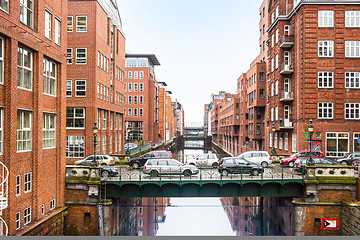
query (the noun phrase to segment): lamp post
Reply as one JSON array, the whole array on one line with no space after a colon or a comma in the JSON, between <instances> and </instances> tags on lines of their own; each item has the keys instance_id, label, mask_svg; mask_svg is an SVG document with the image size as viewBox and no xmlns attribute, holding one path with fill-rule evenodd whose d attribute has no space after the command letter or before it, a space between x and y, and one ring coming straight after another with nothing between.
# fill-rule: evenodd
<instances>
[{"instance_id":1,"label":"lamp post","mask_svg":"<svg viewBox=\"0 0 360 240\"><path fill-rule=\"evenodd\" d=\"M98 165L98 162L96 158L96 154L97 140L97 136L98 130L97 123L95 120L94 125L94 127L92 128L94 139L94 143L93 141L94 147L93 163L93 165Z\"/></svg>"},{"instance_id":2,"label":"lamp post","mask_svg":"<svg viewBox=\"0 0 360 240\"><path fill-rule=\"evenodd\" d=\"M273 121L272 128L273 135L272 138L272 144L273 146L271 152L272 154L276 154L275 145L275 133L276 129Z\"/></svg>"},{"instance_id":3,"label":"lamp post","mask_svg":"<svg viewBox=\"0 0 360 240\"><path fill-rule=\"evenodd\" d=\"M308 161L308 165L315 165L315 163L313 159L312 158L311 147L312 149L312 135L314 131L314 126L312 124L312 119L310 119L310 123L308 127L309 137L310 147L309 145L310 149L310 156Z\"/></svg>"}]
</instances>

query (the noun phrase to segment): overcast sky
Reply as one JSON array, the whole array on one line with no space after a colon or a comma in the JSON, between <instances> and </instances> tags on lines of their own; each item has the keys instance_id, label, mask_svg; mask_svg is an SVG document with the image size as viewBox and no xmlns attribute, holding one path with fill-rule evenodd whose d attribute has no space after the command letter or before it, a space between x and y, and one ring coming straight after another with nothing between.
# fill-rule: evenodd
<instances>
[{"instance_id":1,"label":"overcast sky","mask_svg":"<svg viewBox=\"0 0 360 240\"><path fill-rule=\"evenodd\" d=\"M171 91L173 102L176 98L182 105L185 111L185 125L191 125L195 122L203 125L204 104L211 102L211 94L226 91L230 93L236 93L236 81L238 77L249 69L249 65L259 53L259 32L258 28L259 20L258 10L263 0L254 0L248 1L240 0L117 0L126 40L126 53L140 53L155 54L161 65L155 68L156 80L168 83L165 90Z\"/></svg>"}]
</instances>

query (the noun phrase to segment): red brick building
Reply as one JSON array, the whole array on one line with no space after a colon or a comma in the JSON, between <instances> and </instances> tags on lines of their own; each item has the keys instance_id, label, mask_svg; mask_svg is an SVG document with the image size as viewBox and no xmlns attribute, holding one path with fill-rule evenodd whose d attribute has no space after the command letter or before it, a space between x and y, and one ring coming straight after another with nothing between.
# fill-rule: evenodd
<instances>
[{"instance_id":1,"label":"red brick building","mask_svg":"<svg viewBox=\"0 0 360 240\"><path fill-rule=\"evenodd\" d=\"M217 143L221 145L222 144L220 135L219 130L220 109L222 107L222 103L224 98L224 95L229 93L223 92L225 91L220 91L219 94L212 94L212 105L210 113L210 117L211 133L213 142Z\"/></svg>"},{"instance_id":2,"label":"red brick building","mask_svg":"<svg viewBox=\"0 0 360 240\"><path fill-rule=\"evenodd\" d=\"M29 235L37 227L46 219L50 221L58 216L65 204L64 198L65 182L65 123L66 101L65 91L66 77L66 51L67 45L66 24L68 2L57 0L50 1L42 0L40 1L1 1L0 8L0 132L0 160L9 169L8 184L8 196L0 194L3 202L3 197L7 198L8 205L2 212L2 216L8 227L8 235ZM62 231L58 232L46 228L42 230L43 235L61 235ZM2 225L2 231L6 225Z\"/></svg>"},{"instance_id":3,"label":"red brick building","mask_svg":"<svg viewBox=\"0 0 360 240\"><path fill-rule=\"evenodd\" d=\"M126 101L125 128L126 140L131 141L147 140L156 143L162 140L159 129L159 84L156 79L154 67L161 65L154 54L130 54L126 53L126 69L125 80L126 86L125 90L126 94Z\"/></svg>"},{"instance_id":4,"label":"red brick building","mask_svg":"<svg viewBox=\"0 0 360 240\"><path fill-rule=\"evenodd\" d=\"M69 8L67 22L68 46L66 99L67 97L66 120L66 155L68 163L72 163L77 159L86 157L94 153L94 137L92 131L95 121L99 130L97 137L97 154L117 154L123 152L123 143L124 83L125 55L125 40L118 8L115 1L82 1L69 1Z\"/></svg>"},{"instance_id":5,"label":"red brick building","mask_svg":"<svg viewBox=\"0 0 360 240\"><path fill-rule=\"evenodd\" d=\"M313 119L314 131L314 140L311 148L321 150L327 157L339 157L348 152L360 151L358 140L360 136L360 35L360 1L290 1L280 0L269 2L269 40L270 56L268 70L268 90L267 115L271 117L267 121L268 128L266 132L268 145L266 150L270 150L274 146L278 154L289 154L296 151L308 149L308 130L309 120ZM276 130L272 136L271 129L273 123Z\"/></svg>"}]
</instances>

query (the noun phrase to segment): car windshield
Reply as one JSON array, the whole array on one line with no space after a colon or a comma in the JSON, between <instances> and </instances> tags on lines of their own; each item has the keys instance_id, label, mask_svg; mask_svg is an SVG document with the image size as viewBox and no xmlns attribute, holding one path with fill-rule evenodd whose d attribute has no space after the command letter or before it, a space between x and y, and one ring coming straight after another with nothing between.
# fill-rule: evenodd
<instances>
[{"instance_id":1,"label":"car windshield","mask_svg":"<svg viewBox=\"0 0 360 240\"><path fill-rule=\"evenodd\" d=\"M289 156L292 157L292 158L297 156L298 153L295 153Z\"/></svg>"},{"instance_id":2,"label":"car windshield","mask_svg":"<svg viewBox=\"0 0 360 240\"><path fill-rule=\"evenodd\" d=\"M344 155L344 158L349 158L351 155L351 153L348 153Z\"/></svg>"}]
</instances>

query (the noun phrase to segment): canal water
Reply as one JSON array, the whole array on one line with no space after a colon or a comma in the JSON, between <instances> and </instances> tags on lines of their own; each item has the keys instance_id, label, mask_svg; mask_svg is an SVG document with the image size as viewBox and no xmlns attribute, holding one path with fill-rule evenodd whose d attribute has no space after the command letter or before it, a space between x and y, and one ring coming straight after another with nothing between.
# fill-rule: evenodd
<instances>
[{"instance_id":1,"label":"canal water","mask_svg":"<svg viewBox=\"0 0 360 240\"><path fill-rule=\"evenodd\" d=\"M121 205L121 218L116 220L118 223L119 229L116 235L125 236L270 236L293 235L292 216L293 210L290 203L290 199L281 198L245 197L229 197L227 198L152 198L118 199L117 203ZM175 152L175 158L183 162L200 154L212 152L205 150L192 150L186 149Z\"/></svg>"}]
</instances>

